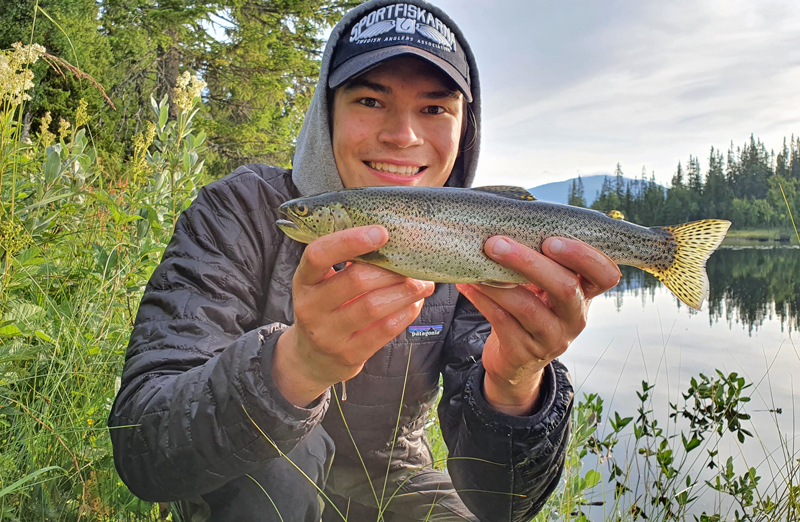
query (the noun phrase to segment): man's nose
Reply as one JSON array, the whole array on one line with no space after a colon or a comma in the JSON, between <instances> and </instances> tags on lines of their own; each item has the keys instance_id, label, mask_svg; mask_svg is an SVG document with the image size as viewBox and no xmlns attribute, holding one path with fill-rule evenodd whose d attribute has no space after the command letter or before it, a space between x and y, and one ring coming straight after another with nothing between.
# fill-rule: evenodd
<instances>
[{"instance_id":1,"label":"man's nose","mask_svg":"<svg viewBox=\"0 0 800 522\"><path fill-rule=\"evenodd\" d=\"M422 144L423 140L420 134L419 123L411 111L392 111L385 120L379 133L378 138L380 142L394 145L400 148L406 148Z\"/></svg>"}]
</instances>

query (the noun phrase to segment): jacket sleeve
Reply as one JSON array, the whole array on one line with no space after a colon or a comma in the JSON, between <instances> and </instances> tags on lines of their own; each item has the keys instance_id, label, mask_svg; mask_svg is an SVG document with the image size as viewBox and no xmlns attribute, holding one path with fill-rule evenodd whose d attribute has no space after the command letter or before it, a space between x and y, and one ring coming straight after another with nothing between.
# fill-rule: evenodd
<instances>
[{"instance_id":1,"label":"jacket sleeve","mask_svg":"<svg viewBox=\"0 0 800 522\"><path fill-rule=\"evenodd\" d=\"M484 370L481 359L484 344L492 327L472 304L460 295L456 313L446 341L443 372L444 394L439 406L439 417L444 438L449 450L448 469L455 487L466 506L482 521L529 521L539 512L557 485L563 469L569 433L573 391L567 371L561 363L554 361L545 368L542 390L545 394L539 411L528 417L511 416L493 409L483 397Z\"/></svg>"},{"instance_id":2,"label":"jacket sleeve","mask_svg":"<svg viewBox=\"0 0 800 522\"><path fill-rule=\"evenodd\" d=\"M282 247L283 235L268 231L266 215L283 197L250 170L244 169L203 189L180 219L162 260L147 285L131 335L121 385L109 419L116 469L133 494L148 501L176 501L207 493L279 456L276 447L286 454L322 419L329 400L326 394L307 408L297 408L286 400L275 387L271 375L272 350L285 326L279 323L263 325L263 306L276 250Z\"/></svg>"}]
</instances>

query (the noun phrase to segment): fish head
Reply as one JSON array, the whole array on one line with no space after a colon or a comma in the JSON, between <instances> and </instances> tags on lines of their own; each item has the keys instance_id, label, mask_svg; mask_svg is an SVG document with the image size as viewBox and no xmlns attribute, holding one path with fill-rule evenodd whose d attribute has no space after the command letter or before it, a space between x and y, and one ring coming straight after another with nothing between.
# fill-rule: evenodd
<instances>
[{"instance_id":1,"label":"fish head","mask_svg":"<svg viewBox=\"0 0 800 522\"><path fill-rule=\"evenodd\" d=\"M283 203L279 208L279 212L289 219L279 219L276 223L279 228L291 238L304 243L309 243L322 236L353 227L353 221L343 203L324 196L300 198Z\"/></svg>"}]
</instances>

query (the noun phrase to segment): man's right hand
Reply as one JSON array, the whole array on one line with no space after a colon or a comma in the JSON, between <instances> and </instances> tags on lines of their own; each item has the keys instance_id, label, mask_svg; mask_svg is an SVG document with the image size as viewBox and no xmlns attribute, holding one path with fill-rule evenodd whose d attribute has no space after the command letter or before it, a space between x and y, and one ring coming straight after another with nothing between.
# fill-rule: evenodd
<instances>
[{"instance_id":1,"label":"man's right hand","mask_svg":"<svg viewBox=\"0 0 800 522\"><path fill-rule=\"evenodd\" d=\"M295 323L279 337L273 357L273 377L277 386L286 399L300 407L306 407L332 385L355 377L370 357L412 323L421 311L424 299L434 292L434 283L412 279L375 266L355 262L338 272L332 270L334 265L378 249L388 241L388 231L382 226L367 226L337 232L317 239L306 247L293 278L293 295Z\"/></svg>"}]
</instances>

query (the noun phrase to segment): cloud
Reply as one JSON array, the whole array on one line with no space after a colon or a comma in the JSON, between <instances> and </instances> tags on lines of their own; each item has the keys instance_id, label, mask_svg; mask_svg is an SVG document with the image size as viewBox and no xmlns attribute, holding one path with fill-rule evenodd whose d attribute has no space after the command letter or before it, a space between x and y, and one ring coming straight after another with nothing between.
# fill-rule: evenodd
<instances>
[{"instance_id":1,"label":"cloud","mask_svg":"<svg viewBox=\"0 0 800 522\"><path fill-rule=\"evenodd\" d=\"M637 175L645 164L662 181L668 181L677 163L692 154L705 158L712 145L726 149L732 139L738 145L753 133L773 149L781 146L782 138L800 130L800 3L792 1L764 2L706 0L695 2L576 1L572 2L485 2L452 0L440 3L461 25L477 54L484 90L484 128L482 158L478 182L496 182L532 185L598 171L611 171L619 161L628 175Z\"/></svg>"}]
</instances>

